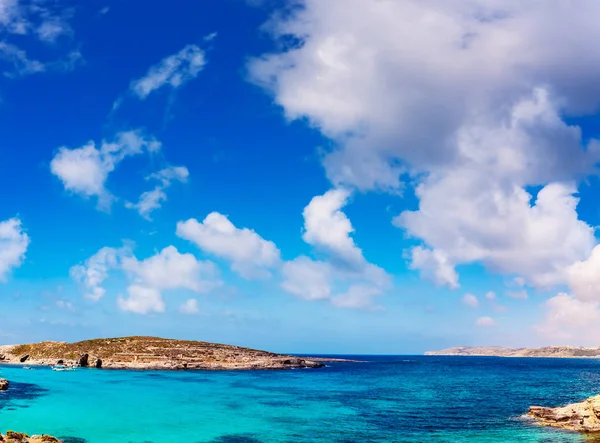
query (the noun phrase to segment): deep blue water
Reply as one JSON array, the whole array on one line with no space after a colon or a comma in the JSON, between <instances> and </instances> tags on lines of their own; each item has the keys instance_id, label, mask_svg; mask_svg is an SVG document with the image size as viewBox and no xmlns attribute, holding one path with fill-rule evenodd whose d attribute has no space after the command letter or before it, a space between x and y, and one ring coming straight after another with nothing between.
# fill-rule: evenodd
<instances>
[{"instance_id":1,"label":"deep blue water","mask_svg":"<svg viewBox=\"0 0 600 443\"><path fill-rule=\"evenodd\" d=\"M480 357L360 356L364 363L336 363L319 370L219 372L184 372L89 370L54 372L44 368L29 371L16 367L0 366L0 376L11 380L9 391L0 394L0 430L14 429L31 433L51 433L73 443L229 443L332 442L336 443L403 442L583 442L583 436L535 426L517 418L532 405L558 405L581 400L600 391L600 360L493 358Z\"/></svg>"}]
</instances>

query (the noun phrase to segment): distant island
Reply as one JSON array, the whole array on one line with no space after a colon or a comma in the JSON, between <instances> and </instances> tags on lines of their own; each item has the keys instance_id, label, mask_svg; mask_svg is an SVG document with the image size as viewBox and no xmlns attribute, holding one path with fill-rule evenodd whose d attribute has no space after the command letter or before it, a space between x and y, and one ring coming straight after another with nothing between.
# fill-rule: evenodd
<instances>
[{"instance_id":1,"label":"distant island","mask_svg":"<svg viewBox=\"0 0 600 443\"><path fill-rule=\"evenodd\" d=\"M552 346L536 348L510 348L495 346L479 346L475 347L454 347L442 350L425 352L425 355L434 356L485 356L508 357L541 357L564 358L600 358L600 347L591 348L570 346Z\"/></svg>"},{"instance_id":2,"label":"distant island","mask_svg":"<svg viewBox=\"0 0 600 443\"><path fill-rule=\"evenodd\" d=\"M177 340L152 337L135 336L117 338L95 339L72 343L47 341L34 344L8 345L0 346L0 364L54 365L59 364L101 368L126 369L181 370L188 369L223 370L273 369L315 368L324 367L324 362L337 361L345 361L340 359L308 358L279 354L236 346L197 341Z\"/></svg>"}]
</instances>

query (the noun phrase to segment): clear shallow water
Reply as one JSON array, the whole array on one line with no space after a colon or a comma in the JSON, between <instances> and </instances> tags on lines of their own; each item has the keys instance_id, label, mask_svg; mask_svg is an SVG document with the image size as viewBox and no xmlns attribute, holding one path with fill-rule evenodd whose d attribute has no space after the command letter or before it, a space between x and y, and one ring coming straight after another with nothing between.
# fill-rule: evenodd
<instances>
[{"instance_id":1,"label":"clear shallow water","mask_svg":"<svg viewBox=\"0 0 600 443\"><path fill-rule=\"evenodd\" d=\"M96 370L55 372L45 369L28 370L0 365L0 376L11 380L9 391L0 394L0 430L9 428L30 433L51 433L73 443L226 443L334 442L338 443L399 442L584 442L579 435L533 426L515 418L533 404L549 405L570 403L600 392L600 360L550 359L423 357L361 357L366 363L340 363L318 370L220 372L147 372Z\"/></svg>"}]
</instances>

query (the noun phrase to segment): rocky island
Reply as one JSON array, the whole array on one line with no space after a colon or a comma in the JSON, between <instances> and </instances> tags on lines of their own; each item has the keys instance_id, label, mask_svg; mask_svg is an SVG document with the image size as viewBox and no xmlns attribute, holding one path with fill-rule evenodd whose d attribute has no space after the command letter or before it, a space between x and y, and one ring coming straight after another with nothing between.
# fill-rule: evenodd
<instances>
[{"instance_id":1,"label":"rocky island","mask_svg":"<svg viewBox=\"0 0 600 443\"><path fill-rule=\"evenodd\" d=\"M339 359L326 359L304 358L229 345L211 343L199 341L176 340L153 337L134 336L118 338L96 339L72 343L48 341L34 344L12 345L0 346L0 364L50 365L61 364L74 364L85 367L128 369L182 370L187 369L225 370L317 368L324 366L323 362L344 361Z\"/></svg>"},{"instance_id":2,"label":"rocky island","mask_svg":"<svg viewBox=\"0 0 600 443\"><path fill-rule=\"evenodd\" d=\"M465 347L454 347L442 350L425 352L425 355L436 356L485 356L508 357L540 357L563 358L600 358L600 347L590 348L570 346L552 346L536 348L510 348L495 346Z\"/></svg>"},{"instance_id":3,"label":"rocky island","mask_svg":"<svg viewBox=\"0 0 600 443\"><path fill-rule=\"evenodd\" d=\"M600 433L600 395L596 395L581 402L553 408L537 406L531 406L525 417L532 419L537 425L547 426L585 433Z\"/></svg>"}]
</instances>

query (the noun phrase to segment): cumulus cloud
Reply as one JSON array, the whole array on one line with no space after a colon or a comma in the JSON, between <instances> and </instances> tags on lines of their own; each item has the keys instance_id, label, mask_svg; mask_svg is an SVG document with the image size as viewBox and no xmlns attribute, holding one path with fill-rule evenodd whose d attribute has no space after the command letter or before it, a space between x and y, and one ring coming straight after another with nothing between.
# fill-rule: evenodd
<instances>
[{"instance_id":1,"label":"cumulus cloud","mask_svg":"<svg viewBox=\"0 0 600 443\"><path fill-rule=\"evenodd\" d=\"M369 262L364 258L362 250L356 245L351 235L354 231L352 224L342 209L347 203L350 196L349 191L342 189L333 189L322 195L314 197L304 209L304 228L303 239L319 252L324 252L328 261L315 260L305 256L300 256L294 260L285 262L282 268L282 288L288 292L306 300L315 300L322 299L329 300L333 306L344 308L374 308L373 301L375 297L383 294L391 285L391 279L383 269Z\"/></svg>"},{"instance_id":2,"label":"cumulus cloud","mask_svg":"<svg viewBox=\"0 0 600 443\"><path fill-rule=\"evenodd\" d=\"M109 275L109 271L117 267L122 256L132 253L129 248L125 248L117 249L108 247L104 247L86 260L83 264L73 266L70 271L71 277L77 281L83 284L86 290L84 296L89 299L94 301L98 301L105 295L106 291L102 285Z\"/></svg>"},{"instance_id":3,"label":"cumulus cloud","mask_svg":"<svg viewBox=\"0 0 600 443\"><path fill-rule=\"evenodd\" d=\"M546 339L555 341L559 340L563 343L572 344L597 346L600 336L600 274L600 245L595 247L587 259L572 264L567 270L569 286L571 293L560 293L543 304L544 315L540 323L535 326L534 330L541 336Z\"/></svg>"},{"instance_id":4,"label":"cumulus cloud","mask_svg":"<svg viewBox=\"0 0 600 443\"><path fill-rule=\"evenodd\" d=\"M51 172L60 179L66 190L87 198L95 196L98 200L98 207L102 209L109 208L113 197L105 186L108 176L124 158L147 152L151 153L160 150L161 144L155 138L147 136L138 130L118 133L112 142L103 141L98 148L92 140L82 147L72 149L62 146L55 154L50 164Z\"/></svg>"},{"instance_id":5,"label":"cumulus cloud","mask_svg":"<svg viewBox=\"0 0 600 443\"><path fill-rule=\"evenodd\" d=\"M269 270L280 263L280 251L272 241L265 240L252 229L244 228L238 228L223 214L212 212L201 222L195 219L178 222L176 231L178 236L194 243L201 249L208 253L231 262L231 268L245 278L263 278L271 275Z\"/></svg>"},{"instance_id":6,"label":"cumulus cloud","mask_svg":"<svg viewBox=\"0 0 600 443\"><path fill-rule=\"evenodd\" d=\"M24 232L21 222L18 218L12 218L5 221L0 222L0 282L4 282L12 270L22 265L30 242L29 236Z\"/></svg>"},{"instance_id":7,"label":"cumulus cloud","mask_svg":"<svg viewBox=\"0 0 600 443\"><path fill-rule=\"evenodd\" d=\"M419 270L422 277L434 282L438 285L446 285L453 289L459 288L458 275L453 264L446 253L440 250L432 250L420 246L416 246L410 250L411 257L410 268Z\"/></svg>"},{"instance_id":8,"label":"cumulus cloud","mask_svg":"<svg viewBox=\"0 0 600 443\"><path fill-rule=\"evenodd\" d=\"M154 255L143 260L139 260L128 247L117 249L107 247L103 248L87 260L84 264L75 266L71 270L71 275L86 287L86 297L96 301L106 294L103 284L112 270L122 270L131 281L126 290L127 296L118 295L117 304L120 309L138 314L161 313L165 311L166 306L163 296L163 291L176 290L187 290L199 293L205 293L220 285L217 268L211 261L199 261L191 254L182 254L173 246L169 246Z\"/></svg>"},{"instance_id":9,"label":"cumulus cloud","mask_svg":"<svg viewBox=\"0 0 600 443\"><path fill-rule=\"evenodd\" d=\"M126 202L126 207L137 210L139 214L147 220L151 220L151 213L161 207L163 202L167 200L167 196L165 190L170 187L173 181L178 181L183 183L187 182L189 176L189 172L186 167L182 166L175 167L171 166L150 175L145 180L151 180L158 181L154 189L142 193L137 203Z\"/></svg>"},{"instance_id":10,"label":"cumulus cloud","mask_svg":"<svg viewBox=\"0 0 600 443\"><path fill-rule=\"evenodd\" d=\"M331 287L333 270L330 264L320 261L316 261L305 256L301 256L293 260L285 262L282 267L282 275L284 279L282 286L284 290L305 300L309 300L329 299L332 291Z\"/></svg>"},{"instance_id":11,"label":"cumulus cloud","mask_svg":"<svg viewBox=\"0 0 600 443\"><path fill-rule=\"evenodd\" d=\"M409 253L412 267L439 284L458 287L457 265L481 261L491 271L524 278L528 284L544 288L566 283L566 268L573 262L585 259L595 243L592 228L577 218L577 180L595 169L600 153L597 141L583 142L580 129L565 122L564 117L594 111L600 103L600 90L597 86L600 67L600 50L594 44L600 32L593 19L600 11L600 3L584 0L575 11L559 2L485 1L347 0L299 0L290 10L275 15L266 26L278 43L277 51L253 59L248 66L250 79L272 94L288 119L305 119L333 141L334 148L322 156L327 175L334 186L398 193L404 184L416 185L419 209L405 212L395 219L395 224L424 243ZM569 22L560 19L569 13ZM530 190L539 186L537 195Z\"/></svg>"},{"instance_id":12,"label":"cumulus cloud","mask_svg":"<svg viewBox=\"0 0 600 443\"><path fill-rule=\"evenodd\" d=\"M308 243L316 247L321 248L338 258L351 265L364 262L362 251L358 248L350 235L354 230L348 218L340 209L347 204L350 192L343 189L332 189L324 194L313 198L303 211L304 223L303 239Z\"/></svg>"},{"instance_id":13,"label":"cumulus cloud","mask_svg":"<svg viewBox=\"0 0 600 443\"><path fill-rule=\"evenodd\" d=\"M479 307L479 302L476 296L472 294L468 293L463 296L462 301L464 304L472 308L476 308Z\"/></svg>"},{"instance_id":14,"label":"cumulus cloud","mask_svg":"<svg viewBox=\"0 0 600 443\"><path fill-rule=\"evenodd\" d=\"M133 93L140 99L145 99L153 92L165 87L173 89L177 89L196 77L203 69L206 63L205 54L203 50L195 45L188 45L175 54L165 58L156 65L151 67L145 76L132 82L130 88Z\"/></svg>"}]
</instances>

